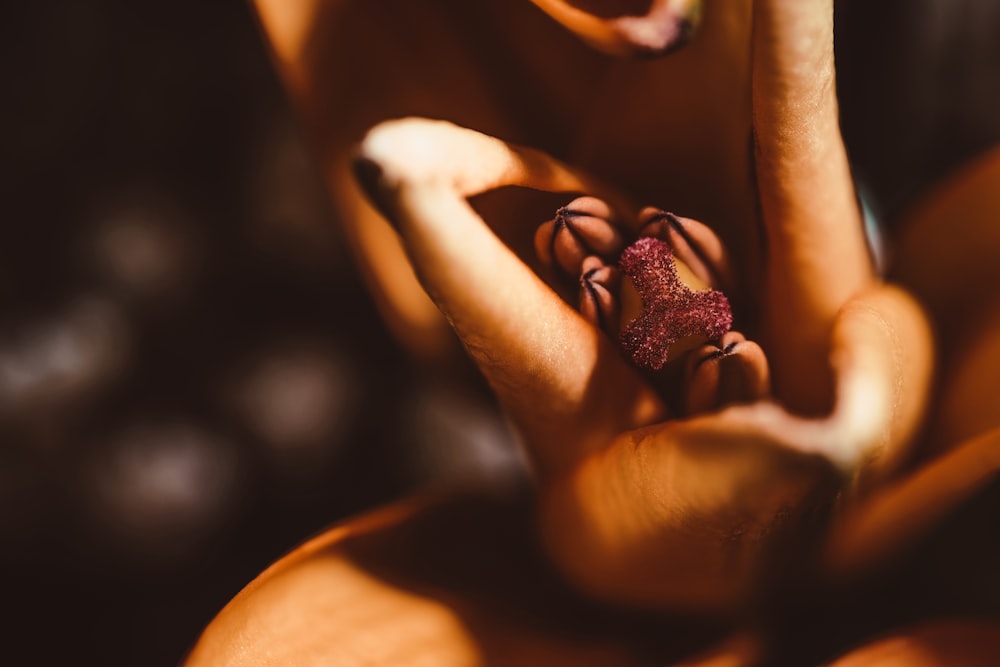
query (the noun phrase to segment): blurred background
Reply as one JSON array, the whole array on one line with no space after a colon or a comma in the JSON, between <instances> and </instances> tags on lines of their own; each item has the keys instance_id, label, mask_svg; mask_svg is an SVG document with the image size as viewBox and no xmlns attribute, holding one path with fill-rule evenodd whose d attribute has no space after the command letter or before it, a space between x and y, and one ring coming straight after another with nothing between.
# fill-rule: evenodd
<instances>
[{"instance_id":1,"label":"blurred background","mask_svg":"<svg viewBox=\"0 0 1000 667\"><path fill-rule=\"evenodd\" d=\"M414 368L381 326L347 255L247 2L238 1L47 0L37 3L6 3L3 67L3 209L0 237L0 602L5 622L0 633L3 664L175 665L212 616L264 566L331 522L432 484L518 469L509 432L471 370L456 394L455 383Z\"/></svg>"},{"instance_id":2,"label":"blurred background","mask_svg":"<svg viewBox=\"0 0 1000 667\"><path fill-rule=\"evenodd\" d=\"M518 478L522 467L512 437L474 371L459 367L460 384L414 365L385 331L354 270L247 3L240 0L127 2L123 0L47 0L5 4L2 70L2 214L0 226L0 561L4 664L174 665L217 611L262 568L310 535L337 520L433 484ZM873 205L889 225L914 196L957 164L1000 140L1000 1L855 1L838 3L838 51L846 138Z\"/></svg>"}]
</instances>

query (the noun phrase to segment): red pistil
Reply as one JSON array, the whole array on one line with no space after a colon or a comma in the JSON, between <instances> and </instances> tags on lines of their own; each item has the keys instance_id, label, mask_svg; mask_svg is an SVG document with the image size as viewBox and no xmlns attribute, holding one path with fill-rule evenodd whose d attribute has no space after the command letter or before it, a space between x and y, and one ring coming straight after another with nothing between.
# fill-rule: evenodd
<instances>
[{"instance_id":1,"label":"red pistil","mask_svg":"<svg viewBox=\"0 0 1000 667\"><path fill-rule=\"evenodd\" d=\"M647 237L640 239L624 250L619 262L620 270L631 279L643 301L643 310L639 317L628 323L621 335L621 344L637 366L659 370L666 363L670 345L687 336L700 335L710 340L724 335L732 327L732 313L727 297L717 290L693 291L679 279L673 254L668 243L657 238Z\"/></svg>"}]
</instances>

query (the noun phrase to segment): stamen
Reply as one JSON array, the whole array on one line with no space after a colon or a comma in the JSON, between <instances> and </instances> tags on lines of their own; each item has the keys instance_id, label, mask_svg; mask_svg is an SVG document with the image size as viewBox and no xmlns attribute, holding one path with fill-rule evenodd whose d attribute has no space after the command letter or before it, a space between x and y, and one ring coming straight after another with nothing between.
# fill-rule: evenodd
<instances>
[{"instance_id":1,"label":"stamen","mask_svg":"<svg viewBox=\"0 0 1000 667\"><path fill-rule=\"evenodd\" d=\"M541 225L535 234L535 247L537 255L544 265L555 267L569 277L578 277L584 257L595 255L611 262L620 252L624 243L612 217L612 212L608 204L597 198L588 196L575 199L567 205L558 209L554 218Z\"/></svg>"}]
</instances>

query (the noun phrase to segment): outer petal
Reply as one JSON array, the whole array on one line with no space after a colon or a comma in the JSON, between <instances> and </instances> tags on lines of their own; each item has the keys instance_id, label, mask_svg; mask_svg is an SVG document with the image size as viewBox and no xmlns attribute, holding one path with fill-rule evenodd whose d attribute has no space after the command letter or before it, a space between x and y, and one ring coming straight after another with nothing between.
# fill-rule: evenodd
<instances>
[{"instance_id":1,"label":"outer petal","mask_svg":"<svg viewBox=\"0 0 1000 667\"><path fill-rule=\"evenodd\" d=\"M545 533L554 558L577 584L594 595L630 604L673 609L731 610L749 601L777 542L787 549L812 543L812 534L805 527L815 506L830 502L848 474L855 475L860 489L894 467L905 453L919 420L929 378L930 338L918 307L899 290L882 287L851 302L835 323L830 364L837 379L835 408L825 420L797 417L776 404L764 401L727 408L717 413L660 424L626 434L546 489L543 513Z\"/></svg>"},{"instance_id":2,"label":"outer petal","mask_svg":"<svg viewBox=\"0 0 1000 667\"><path fill-rule=\"evenodd\" d=\"M988 667L996 663L996 658L1000 653L1000 627L996 622L955 620L949 619L929 622L913 627L905 628L873 641L835 660L829 667Z\"/></svg>"},{"instance_id":3,"label":"outer petal","mask_svg":"<svg viewBox=\"0 0 1000 667\"><path fill-rule=\"evenodd\" d=\"M653 56L668 53L686 44L700 20L701 10L701 0L654 0L643 5L643 13L635 15L630 10L638 9L635 3L604 3L603 9L611 15L591 13L566 0L531 0L541 9L593 47L612 55L636 55Z\"/></svg>"},{"instance_id":4,"label":"outer petal","mask_svg":"<svg viewBox=\"0 0 1000 667\"><path fill-rule=\"evenodd\" d=\"M832 577L851 578L870 572L902 552L943 521L952 512L996 480L1000 470L1000 428L964 443L913 473L877 491L848 509L835 523L825 549L825 568Z\"/></svg>"},{"instance_id":5,"label":"outer petal","mask_svg":"<svg viewBox=\"0 0 1000 667\"><path fill-rule=\"evenodd\" d=\"M488 666L547 667L749 667L754 645L740 636L698 657L678 663L678 658L700 649L710 638L705 625L676 620L666 632L662 620L592 604L552 579L550 566L541 555L531 523L529 504L476 495L459 495L442 498L414 498L341 524L308 541L274 563L245 588L209 624L184 664L189 667L400 665L424 664L439 667L484 667Z\"/></svg>"},{"instance_id":6,"label":"outer petal","mask_svg":"<svg viewBox=\"0 0 1000 667\"><path fill-rule=\"evenodd\" d=\"M942 355L941 400L931 428L931 438L937 452L1000 425L1000 293L997 289L1000 279L1000 224L1000 146L964 167L917 204L904 219L895 257L893 278L906 285L925 303L939 334Z\"/></svg>"}]
</instances>

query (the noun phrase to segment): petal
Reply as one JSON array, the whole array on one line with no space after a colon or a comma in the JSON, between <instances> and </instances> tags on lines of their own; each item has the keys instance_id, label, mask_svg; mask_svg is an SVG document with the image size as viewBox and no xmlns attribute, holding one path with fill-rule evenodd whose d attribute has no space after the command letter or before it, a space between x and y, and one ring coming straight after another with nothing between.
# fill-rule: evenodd
<instances>
[{"instance_id":1,"label":"petal","mask_svg":"<svg viewBox=\"0 0 1000 667\"><path fill-rule=\"evenodd\" d=\"M853 578L874 570L918 541L964 503L995 482L1000 469L1000 428L963 443L904 478L885 487L857 503L836 521L824 548L824 565L828 574L836 578Z\"/></svg>"},{"instance_id":2,"label":"petal","mask_svg":"<svg viewBox=\"0 0 1000 667\"><path fill-rule=\"evenodd\" d=\"M901 234L894 252L893 278L902 282L924 303L932 318L942 354L941 399L932 418L929 438L937 452L1000 424L1000 300L996 286L1000 281L1000 225L996 224L1000 214L1000 148L994 148L961 169L915 205L901 225Z\"/></svg>"},{"instance_id":3,"label":"petal","mask_svg":"<svg viewBox=\"0 0 1000 667\"><path fill-rule=\"evenodd\" d=\"M843 304L874 279L846 153L839 130L834 68L832 0L763 0L754 3L753 109L759 194L768 245L766 314L769 346L781 351L771 356L776 396L795 409L816 414L828 409L832 396L832 378L826 364L829 334L834 318Z\"/></svg>"},{"instance_id":4,"label":"petal","mask_svg":"<svg viewBox=\"0 0 1000 667\"><path fill-rule=\"evenodd\" d=\"M532 0L538 7L594 48L612 55L641 55L649 57L663 55L683 46L689 40L700 21L701 13L701 0L655 0L641 4L644 10L640 13L635 12L635 3L630 3L616 12L614 5L603 7L601 13L592 13L582 9L575 3L564 0Z\"/></svg>"},{"instance_id":5,"label":"petal","mask_svg":"<svg viewBox=\"0 0 1000 667\"><path fill-rule=\"evenodd\" d=\"M822 457L784 447L768 434L746 432L746 422L714 416L677 420L622 434L612 445L544 488L541 509L542 532L554 561L577 587L591 595L620 604L688 613L727 613L743 606L757 589L764 556L773 550L773 540L805 522L816 497L823 498L833 476L829 464Z\"/></svg>"},{"instance_id":6,"label":"petal","mask_svg":"<svg viewBox=\"0 0 1000 667\"><path fill-rule=\"evenodd\" d=\"M911 457L911 446L924 417L933 365L933 341L928 323L918 303L904 291L892 286L879 286L857 296L842 309L833 327L828 363L836 380L834 407L825 418L806 418L793 414L777 404L765 402L750 406L736 406L723 411L719 423L705 422L704 428L720 437L727 431L792 451L821 456L855 478L862 488L875 483L894 471Z\"/></svg>"},{"instance_id":7,"label":"petal","mask_svg":"<svg viewBox=\"0 0 1000 667\"><path fill-rule=\"evenodd\" d=\"M505 245L467 203L466 197L501 186L516 185L546 190L600 192L607 189L539 152L510 146L498 140L442 121L407 119L381 124L368 134L360 149L360 159L377 166L380 175L375 193L395 221L419 278L445 314L524 435L527 445L543 473L570 465L588 452L605 445L622 429L662 417L662 405L636 371L623 360L610 341L568 306Z\"/></svg>"},{"instance_id":8,"label":"petal","mask_svg":"<svg viewBox=\"0 0 1000 667\"><path fill-rule=\"evenodd\" d=\"M853 650L830 663L827 667L989 667L995 664L997 656L1000 652L1000 625L995 620L951 619L937 619L898 630Z\"/></svg>"},{"instance_id":9,"label":"petal","mask_svg":"<svg viewBox=\"0 0 1000 667\"><path fill-rule=\"evenodd\" d=\"M843 486L845 474L854 473L860 489L891 471L903 459L920 417L930 373L930 337L917 305L897 288L880 287L852 301L835 324L830 362L838 379L835 408L826 419L805 419L768 400L725 408L719 412L658 424L619 436L612 446L591 456L575 470L557 479L545 493L543 524L550 550L558 563L577 584L597 596L621 602L661 608L723 610L745 602L757 584L774 540L811 539L812 532L800 530L812 520L814 508L830 503Z\"/></svg>"}]
</instances>

